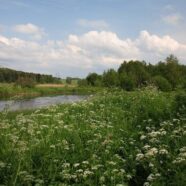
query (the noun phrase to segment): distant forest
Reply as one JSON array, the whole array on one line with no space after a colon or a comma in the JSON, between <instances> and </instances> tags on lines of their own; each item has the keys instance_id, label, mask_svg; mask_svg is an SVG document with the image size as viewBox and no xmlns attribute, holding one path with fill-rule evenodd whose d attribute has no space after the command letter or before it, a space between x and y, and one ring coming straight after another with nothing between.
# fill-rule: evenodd
<instances>
[{"instance_id":1,"label":"distant forest","mask_svg":"<svg viewBox=\"0 0 186 186\"><path fill-rule=\"evenodd\" d=\"M119 87L123 89L128 91L147 86L151 85L155 86L160 90L165 91L169 91L174 90L179 88L182 89L186 89L186 66L179 63L178 58L173 55L171 55L166 58L164 62L160 62L154 65L148 64L144 61L127 61L129 62L124 61L120 66L117 71L113 69L106 70L101 76L96 73L91 73L83 80L79 81L79 85L101 86L108 87Z\"/></svg>"},{"instance_id":2,"label":"distant forest","mask_svg":"<svg viewBox=\"0 0 186 186\"><path fill-rule=\"evenodd\" d=\"M13 83L19 81L21 79L30 79L35 82L38 83L55 83L60 82L61 79L59 78L54 77L51 75L39 74L35 73L31 73L19 71L14 70L6 68L0 68L0 82L3 83Z\"/></svg>"}]
</instances>

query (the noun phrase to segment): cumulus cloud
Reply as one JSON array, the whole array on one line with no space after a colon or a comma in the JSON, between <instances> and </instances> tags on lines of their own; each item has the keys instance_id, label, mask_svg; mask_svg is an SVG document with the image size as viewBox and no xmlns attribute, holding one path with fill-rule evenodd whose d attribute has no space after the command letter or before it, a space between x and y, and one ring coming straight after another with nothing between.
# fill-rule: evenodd
<instances>
[{"instance_id":1,"label":"cumulus cloud","mask_svg":"<svg viewBox=\"0 0 186 186\"><path fill-rule=\"evenodd\" d=\"M183 19L183 18L180 14L176 13L172 14L171 14L163 17L163 21L168 24L172 25L176 25L180 23Z\"/></svg>"},{"instance_id":2,"label":"cumulus cloud","mask_svg":"<svg viewBox=\"0 0 186 186\"><path fill-rule=\"evenodd\" d=\"M147 31L141 31L138 37L135 39L124 38L124 39L118 37L116 33L105 31L91 31L80 35L69 35L66 40L51 40L41 44L40 42L23 40L18 38L10 38L0 35L0 65L23 70L38 72L45 72L54 74L59 73L65 76L86 76L88 73L93 71L100 72L108 68L116 68L121 64L123 60L139 59L154 63L164 59L171 53L175 54L179 58L186 64L186 44L182 44L167 35L161 37L156 35L152 35Z\"/></svg>"},{"instance_id":3,"label":"cumulus cloud","mask_svg":"<svg viewBox=\"0 0 186 186\"><path fill-rule=\"evenodd\" d=\"M107 24L104 20L91 20L83 19L79 19L77 22L78 25L84 27L95 29L99 30L103 30L109 28L108 22Z\"/></svg>"},{"instance_id":4,"label":"cumulus cloud","mask_svg":"<svg viewBox=\"0 0 186 186\"><path fill-rule=\"evenodd\" d=\"M17 25L14 27L14 31L24 34L26 34L32 36L32 38L36 39L40 39L45 35L46 35L44 31L45 30L33 24L29 23L25 24L21 24Z\"/></svg>"}]
</instances>

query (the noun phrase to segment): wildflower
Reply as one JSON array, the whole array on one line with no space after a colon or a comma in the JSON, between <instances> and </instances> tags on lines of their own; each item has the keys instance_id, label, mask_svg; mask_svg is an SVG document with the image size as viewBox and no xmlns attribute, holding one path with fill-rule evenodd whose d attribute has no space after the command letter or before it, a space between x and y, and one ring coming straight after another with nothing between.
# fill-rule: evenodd
<instances>
[{"instance_id":1,"label":"wildflower","mask_svg":"<svg viewBox=\"0 0 186 186\"><path fill-rule=\"evenodd\" d=\"M76 170L77 173L82 173L84 171L81 169Z\"/></svg>"},{"instance_id":2,"label":"wildflower","mask_svg":"<svg viewBox=\"0 0 186 186\"><path fill-rule=\"evenodd\" d=\"M143 159L144 158L144 154L140 153L136 155L136 161L139 161Z\"/></svg>"},{"instance_id":3,"label":"wildflower","mask_svg":"<svg viewBox=\"0 0 186 186\"><path fill-rule=\"evenodd\" d=\"M153 168L154 166L154 164L150 162L149 165L149 167Z\"/></svg>"},{"instance_id":4,"label":"wildflower","mask_svg":"<svg viewBox=\"0 0 186 186\"><path fill-rule=\"evenodd\" d=\"M127 180L128 178L129 180L133 177L129 174L127 174L126 178L127 176Z\"/></svg>"},{"instance_id":5,"label":"wildflower","mask_svg":"<svg viewBox=\"0 0 186 186\"><path fill-rule=\"evenodd\" d=\"M154 138L161 134L159 131L155 131L157 132L153 131L147 135L150 135L148 136Z\"/></svg>"},{"instance_id":6,"label":"wildflower","mask_svg":"<svg viewBox=\"0 0 186 186\"><path fill-rule=\"evenodd\" d=\"M145 155L147 157L152 157L154 156L158 153L158 149L154 147L154 148L149 149Z\"/></svg>"},{"instance_id":7,"label":"wildflower","mask_svg":"<svg viewBox=\"0 0 186 186\"><path fill-rule=\"evenodd\" d=\"M145 186L150 186L149 182L146 182L142 185Z\"/></svg>"},{"instance_id":8,"label":"wildflower","mask_svg":"<svg viewBox=\"0 0 186 186\"><path fill-rule=\"evenodd\" d=\"M165 155L169 153L168 152L166 149L161 149L160 151L159 149L159 154Z\"/></svg>"},{"instance_id":9,"label":"wildflower","mask_svg":"<svg viewBox=\"0 0 186 186\"><path fill-rule=\"evenodd\" d=\"M51 150L52 149L55 149L55 145L51 144L53 145L50 145Z\"/></svg>"},{"instance_id":10,"label":"wildflower","mask_svg":"<svg viewBox=\"0 0 186 186\"><path fill-rule=\"evenodd\" d=\"M101 182L99 183L104 183L105 181L105 177L103 176L101 176L99 180Z\"/></svg>"},{"instance_id":11,"label":"wildflower","mask_svg":"<svg viewBox=\"0 0 186 186\"><path fill-rule=\"evenodd\" d=\"M186 152L186 147L182 147L180 150L180 152Z\"/></svg>"},{"instance_id":12,"label":"wildflower","mask_svg":"<svg viewBox=\"0 0 186 186\"><path fill-rule=\"evenodd\" d=\"M0 168L5 168L6 167L6 163L5 163L1 161L0 162Z\"/></svg>"},{"instance_id":13,"label":"wildflower","mask_svg":"<svg viewBox=\"0 0 186 186\"><path fill-rule=\"evenodd\" d=\"M86 170L84 172L84 176L83 174L84 178L85 178L90 175L93 175L94 173L92 171Z\"/></svg>"},{"instance_id":14,"label":"wildflower","mask_svg":"<svg viewBox=\"0 0 186 186\"><path fill-rule=\"evenodd\" d=\"M76 163L73 165L76 169L76 167L80 166L80 163Z\"/></svg>"},{"instance_id":15,"label":"wildflower","mask_svg":"<svg viewBox=\"0 0 186 186\"><path fill-rule=\"evenodd\" d=\"M121 174L122 173L125 173L125 170L124 169L120 169Z\"/></svg>"},{"instance_id":16,"label":"wildflower","mask_svg":"<svg viewBox=\"0 0 186 186\"><path fill-rule=\"evenodd\" d=\"M83 161L82 164L88 165L90 163L87 161Z\"/></svg>"},{"instance_id":17,"label":"wildflower","mask_svg":"<svg viewBox=\"0 0 186 186\"><path fill-rule=\"evenodd\" d=\"M147 181L152 182L154 179L154 174L150 174L147 178Z\"/></svg>"},{"instance_id":18,"label":"wildflower","mask_svg":"<svg viewBox=\"0 0 186 186\"><path fill-rule=\"evenodd\" d=\"M110 165L116 165L116 162L110 161L107 163Z\"/></svg>"},{"instance_id":19,"label":"wildflower","mask_svg":"<svg viewBox=\"0 0 186 186\"><path fill-rule=\"evenodd\" d=\"M116 173L120 170L116 169L113 169L112 172L114 173Z\"/></svg>"},{"instance_id":20,"label":"wildflower","mask_svg":"<svg viewBox=\"0 0 186 186\"><path fill-rule=\"evenodd\" d=\"M69 168L70 167L70 163L63 163L62 167L63 165L63 168Z\"/></svg>"},{"instance_id":21,"label":"wildflower","mask_svg":"<svg viewBox=\"0 0 186 186\"><path fill-rule=\"evenodd\" d=\"M150 147L150 145L145 145L143 148L144 150L148 150Z\"/></svg>"},{"instance_id":22,"label":"wildflower","mask_svg":"<svg viewBox=\"0 0 186 186\"><path fill-rule=\"evenodd\" d=\"M146 139L146 136L144 135L143 134L140 138L140 140L142 140Z\"/></svg>"}]
</instances>

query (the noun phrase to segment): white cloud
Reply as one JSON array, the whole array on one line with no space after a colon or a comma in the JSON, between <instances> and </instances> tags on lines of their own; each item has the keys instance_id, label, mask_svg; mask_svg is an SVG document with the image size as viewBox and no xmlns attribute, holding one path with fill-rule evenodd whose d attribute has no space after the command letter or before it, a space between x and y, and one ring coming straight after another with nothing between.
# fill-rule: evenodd
<instances>
[{"instance_id":1,"label":"white cloud","mask_svg":"<svg viewBox=\"0 0 186 186\"><path fill-rule=\"evenodd\" d=\"M161 53L169 52L173 53L179 49L181 45L177 41L170 37L171 36L166 35L162 37L160 37L156 35L151 35L146 31L141 31L138 40L137 44L142 48L146 50L147 51L149 51Z\"/></svg>"},{"instance_id":2,"label":"white cloud","mask_svg":"<svg viewBox=\"0 0 186 186\"><path fill-rule=\"evenodd\" d=\"M81 35L70 35L66 40L62 41L58 40L59 41L50 40L43 44L35 41L28 41L17 38L8 38L0 35L0 65L23 70L38 72L53 73L51 74L59 73L65 76L85 76L90 72L95 71L100 72L108 68L118 67L123 60L139 59L149 61L154 63L164 59L171 53L175 54L180 60L186 64L186 44L182 44L167 35L161 37L156 35L153 35L146 31L141 31L138 37L133 40L127 38L123 39L119 38L116 33L105 31L91 31Z\"/></svg>"},{"instance_id":3,"label":"white cloud","mask_svg":"<svg viewBox=\"0 0 186 186\"><path fill-rule=\"evenodd\" d=\"M108 22L107 24L104 20L91 20L83 19L79 19L77 22L77 24L83 27L86 27L98 30L103 30L109 28Z\"/></svg>"},{"instance_id":4,"label":"white cloud","mask_svg":"<svg viewBox=\"0 0 186 186\"><path fill-rule=\"evenodd\" d=\"M166 24L175 25L179 24L183 19L183 18L180 14L176 13L172 14L171 14L163 17L162 19Z\"/></svg>"},{"instance_id":5,"label":"white cloud","mask_svg":"<svg viewBox=\"0 0 186 186\"><path fill-rule=\"evenodd\" d=\"M16 25L14 28L15 31L23 34L27 34L31 36L32 36L32 38L36 39L40 39L45 35L46 35L44 31L45 30L33 24L29 23L26 24L24 24Z\"/></svg>"}]
</instances>

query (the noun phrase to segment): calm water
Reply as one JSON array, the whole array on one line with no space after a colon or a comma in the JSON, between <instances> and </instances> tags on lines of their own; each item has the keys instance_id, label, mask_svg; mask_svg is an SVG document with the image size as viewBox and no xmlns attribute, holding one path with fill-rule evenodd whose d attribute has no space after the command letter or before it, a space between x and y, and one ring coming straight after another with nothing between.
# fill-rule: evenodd
<instances>
[{"instance_id":1,"label":"calm water","mask_svg":"<svg viewBox=\"0 0 186 186\"><path fill-rule=\"evenodd\" d=\"M44 107L52 105L60 104L65 103L71 103L79 101L84 100L88 97L87 96L71 95L59 95L61 96L45 97L40 97L24 100L16 100L0 101L0 111L5 110L3 109L8 108L8 110L14 111L16 110L31 109Z\"/></svg>"}]
</instances>

